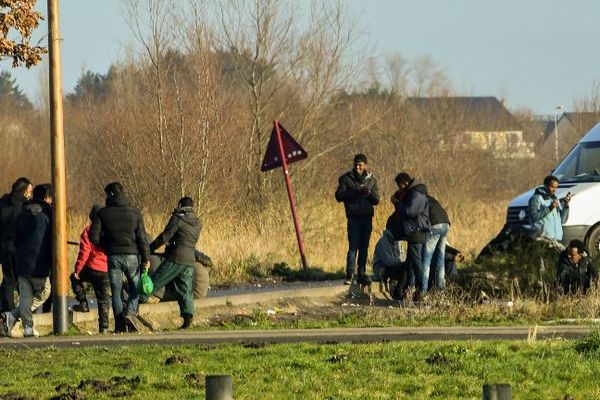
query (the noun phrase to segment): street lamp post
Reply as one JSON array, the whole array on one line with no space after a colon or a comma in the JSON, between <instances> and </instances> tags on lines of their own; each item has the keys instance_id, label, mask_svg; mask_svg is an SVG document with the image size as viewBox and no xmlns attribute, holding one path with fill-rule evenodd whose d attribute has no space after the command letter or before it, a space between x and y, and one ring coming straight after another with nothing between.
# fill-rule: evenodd
<instances>
[{"instance_id":1,"label":"street lamp post","mask_svg":"<svg viewBox=\"0 0 600 400\"><path fill-rule=\"evenodd\" d=\"M558 161L559 159L559 154L558 149L559 143L558 134L559 136L558 125L558 114L562 109L563 111L563 107L564 106L560 105L555 108L554 118L555 126L555 160Z\"/></svg>"}]
</instances>

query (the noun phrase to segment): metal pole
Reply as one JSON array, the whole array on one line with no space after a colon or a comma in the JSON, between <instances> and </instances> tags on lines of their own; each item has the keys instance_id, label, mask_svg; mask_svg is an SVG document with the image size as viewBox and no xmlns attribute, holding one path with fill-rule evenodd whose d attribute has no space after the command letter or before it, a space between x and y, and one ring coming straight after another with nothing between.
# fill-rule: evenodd
<instances>
[{"instance_id":1,"label":"metal pole","mask_svg":"<svg viewBox=\"0 0 600 400\"><path fill-rule=\"evenodd\" d=\"M68 329L67 297L68 289L67 249L66 220L66 181L62 97L62 81L59 21L58 0L48 0L49 58L50 92L50 111L52 156L51 161L53 194L53 239L52 243L53 269L52 273L53 287L53 333L58 334L66 333Z\"/></svg>"},{"instance_id":2,"label":"metal pole","mask_svg":"<svg viewBox=\"0 0 600 400\"><path fill-rule=\"evenodd\" d=\"M215 376L206 376L205 381L205 390L206 400L233 400L233 392L232 377L229 375L217 375Z\"/></svg>"},{"instance_id":3,"label":"metal pole","mask_svg":"<svg viewBox=\"0 0 600 400\"><path fill-rule=\"evenodd\" d=\"M304 250L302 235L298 219L296 207L293 195L292 185L290 180L286 157L281 136L279 122L275 119L274 124L277 136L279 148L279 153L282 161L282 165L287 191L292 213L298 244L302 265L304 270L307 270L308 266Z\"/></svg>"},{"instance_id":4,"label":"metal pole","mask_svg":"<svg viewBox=\"0 0 600 400\"><path fill-rule=\"evenodd\" d=\"M558 137L558 128L557 121L558 123L557 111L555 110L554 118L555 120L555 161L558 161L558 142L559 144Z\"/></svg>"}]
</instances>

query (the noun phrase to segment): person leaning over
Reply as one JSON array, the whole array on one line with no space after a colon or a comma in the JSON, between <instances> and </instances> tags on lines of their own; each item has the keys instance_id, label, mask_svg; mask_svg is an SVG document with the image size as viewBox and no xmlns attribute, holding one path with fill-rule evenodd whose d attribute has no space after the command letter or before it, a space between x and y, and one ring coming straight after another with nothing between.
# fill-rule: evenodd
<instances>
[{"instance_id":1,"label":"person leaning over","mask_svg":"<svg viewBox=\"0 0 600 400\"><path fill-rule=\"evenodd\" d=\"M557 267L557 283L564 293L576 293L580 291L584 293L593 285L597 284L598 278L598 271L592 260L585 251L584 244L581 240L576 239L571 241L566 249L562 251L558 258Z\"/></svg>"},{"instance_id":2,"label":"person leaning over","mask_svg":"<svg viewBox=\"0 0 600 400\"><path fill-rule=\"evenodd\" d=\"M155 291L159 290L172 281L180 310L180 314L183 319L182 330L191 327L194 314L193 287L193 277L196 259L196 251L195 247L199 237L202 225L193 207L193 200L188 197L184 197L179 200L178 206L172 214L164 230L150 245L150 250L154 251L166 244L165 258L152 277Z\"/></svg>"},{"instance_id":3,"label":"person leaning over","mask_svg":"<svg viewBox=\"0 0 600 400\"><path fill-rule=\"evenodd\" d=\"M106 199L106 206L99 211L91 226L89 233L90 240L94 245L102 248L108 257L108 269L109 279L112 295L112 304L115 323L115 332L137 331L136 319L139 297L137 287L140 277L140 258L144 268L148 269L150 253L142 215L139 209L131 206L124 192L123 187L119 182L112 182L105 187ZM120 295L122 288L122 280L124 275L126 279L128 299L125 310Z\"/></svg>"},{"instance_id":4,"label":"person leaning over","mask_svg":"<svg viewBox=\"0 0 600 400\"><path fill-rule=\"evenodd\" d=\"M84 283L90 283L94 290L98 306L99 329L99 333L103 334L108 332L109 324L109 285L107 257L103 250L91 242L89 238L89 231L92 225L88 224L82 232L79 245L79 251L73 273L70 277L71 287L79 304L73 305L73 311L82 312L89 312L89 306ZM91 221L93 221L102 207L94 204L89 215Z\"/></svg>"},{"instance_id":5,"label":"person leaning over","mask_svg":"<svg viewBox=\"0 0 600 400\"><path fill-rule=\"evenodd\" d=\"M429 213L431 226L431 230L426 233L426 238L423 250L423 267L424 285L429 289L443 290L445 287L445 258L447 239L450 227L450 221L446 211L436 198L428 195ZM430 276L432 274L435 278L432 282L433 286L429 286Z\"/></svg>"},{"instance_id":6,"label":"person leaning over","mask_svg":"<svg viewBox=\"0 0 600 400\"><path fill-rule=\"evenodd\" d=\"M0 263L2 266L2 282L0 285L0 312L13 310L15 306L14 296L17 288L17 279L14 272L15 268L16 258L15 238L16 236L16 221L24 202L31 199L33 186L27 178L21 177L13 183L10 193L4 195L0 200Z\"/></svg>"},{"instance_id":7,"label":"person leaning over","mask_svg":"<svg viewBox=\"0 0 600 400\"><path fill-rule=\"evenodd\" d=\"M338 202L343 202L347 219L347 231L349 247L346 260L346 279L345 284L351 284L358 255L358 283L367 285L370 281L366 273L366 267L369 243L372 230L372 220L374 213L374 208L379 202L379 195L376 178L368 170L368 161L365 154L357 154L354 158L354 168L338 178L338 187L335 193L335 197Z\"/></svg>"},{"instance_id":8,"label":"person leaning over","mask_svg":"<svg viewBox=\"0 0 600 400\"><path fill-rule=\"evenodd\" d=\"M426 234L431 228L429 216L429 206L427 198L427 190L425 185L405 172L401 172L396 176L395 181L398 186L399 193L393 195L391 200L394 205L398 220L407 239L407 265L414 275L416 290L414 297L414 301L420 301L425 294L427 288L422 261L422 256L423 248L426 238ZM406 284L403 289L398 284L395 289L393 296L400 299L405 298L408 287Z\"/></svg>"},{"instance_id":9,"label":"person leaning over","mask_svg":"<svg viewBox=\"0 0 600 400\"><path fill-rule=\"evenodd\" d=\"M537 187L534 192L528 203L528 212L530 221L534 226L536 230L536 234L538 238L552 242L554 246L562 250L563 246L559 243L563 238L563 232L562 225L567 221L569 214L570 193L564 198L559 200L556 196L556 191L559 185L559 181L557 177L550 175L544 179L543 185Z\"/></svg>"}]
</instances>

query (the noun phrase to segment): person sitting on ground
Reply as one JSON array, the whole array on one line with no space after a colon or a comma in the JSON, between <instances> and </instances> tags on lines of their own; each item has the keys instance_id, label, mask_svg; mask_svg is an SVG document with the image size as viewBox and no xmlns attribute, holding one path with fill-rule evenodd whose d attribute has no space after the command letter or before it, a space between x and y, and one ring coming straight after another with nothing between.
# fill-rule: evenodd
<instances>
[{"instance_id":1,"label":"person sitting on ground","mask_svg":"<svg viewBox=\"0 0 600 400\"><path fill-rule=\"evenodd\" d=\"M565 198L559 200L556 196L556 191L559 185L559 179L551 175L545 178L542 186L537 187L533 195L529 200L528 205L528 211L530 222L534 225L537 237L541 240L550 241L554 247L560 250L564 248L560 243L563 238L563 232L562 225L567 221L569 214L569 205L571 197L569 192Z\"/></svg>"},{"instance_id":2,"label":"person sitting on ground","mask_svg":"<svg viewBox=\"0 0 600 400\"><path fill-rule=\"evenodd\" d=\"M557 283L565 294L581 292L586 293L591 286L597 284L598 278L598 271L592 260L585 251L584 243L580 240L575 239L571 241L566 249L562 251L558 259L557 266Z\"/></svg>"},{"instance_id":3,"label":"person sitting on ground","mask_svg":"<svg viewBox=\"0 0 600 400\"><path fill-rule=\"evenodd\" d=\"M104 190L106 194L106 206L100 210L93 221L88 235L90 240L93 244L102 248L107 255L109 280L112 294L112 306L115 323L115 332L138 331L136 322L139 296L137 287L140 277L140 260L143 267L147 269L149 265L150 253L142 214L139 209L131 206L122 186L119 182L114 182L107 185ZM127 306L124 308L120 294L122 289L123 281L124 275L127 282Z\"/></svg>"},{"instance_id":4,"label":"person sitting on ground","mask_svg":"<svg viewBox=\"0 0 600 400\"><path fill-rule=\"evenodd\" d=\"M70 277L71 287L79 304L73 305L73 311L82 312L89 312L89 306L86 295L85 287L84 283L87 282L91 284L94 290L98 305L99 333L103 334L108 332L109 324L109 302L110 298L107 260L107 256L101 248L93 244L89 239L89 231L92 224L88 224L82 232L79 247L78 257L76 261L73 274ZM93 221L102 207L94 204L89 215L91 221Z\"/></svg>"},{"instance_id":5,"label":"person sitting on ground","mask_svg":"<svg viewBox=\"0 0 600 400\"><path fill-rule=\"evenodd\" d=\"M19 295L19 315L22 320L24 337L40 336L33 326L32 309L35 298L41 299L50 275L52 263L52 217L51 213L52 195L52 189L50 184L37 185L33 190L33 199L24 203L17 220L16 229L16 264L15 273L18 279Z\"/></svg>"},{"instance_id":6,"label":"person sitting on ground","mask_svg":"<svg viewBox=\"0 0 600 400\"><path fill-rule=\"evenodd\" d=\"M399 242L394 236L391 230L385 229L383 232L381 237L376 244L373 257L373 280L382 282L382 287L387 288L387 278L394 278L396 281L404 265L401 259L402 255L402 250Z\"/></svg>"},{"instance_id":7,"label":"person sitting on ground","mask_svg":"<svg viewBox=\"0 0 600 400\"><path fill-rule=\"evenodd\" d=\"M463 253L459 250L447 244L446 248L444 260L445 260L445 276L447 281L453 281L458 275L457 264L463 262L465 258Z\"/></svg>"},{"instance_id":8,"label":"person sitting on ground","mask_svg":"<svg viewBox=\"0 0 600 400\"><path fill-rule=\"evenodd\" d=\"M177 297L183 322L181 329L186 329L192 326L194 312L193 289L192 278L196 259L195 248L202 226L200 221L193 207L193 200L188 197L184 197L179 200L178 206L172 214L170 219L162 233L150 244L150 250L154 251L166 244L165 260L161 263L153 277L154 291L159 290L167 284L173 282Z\"/></svg>"}]
</instances>

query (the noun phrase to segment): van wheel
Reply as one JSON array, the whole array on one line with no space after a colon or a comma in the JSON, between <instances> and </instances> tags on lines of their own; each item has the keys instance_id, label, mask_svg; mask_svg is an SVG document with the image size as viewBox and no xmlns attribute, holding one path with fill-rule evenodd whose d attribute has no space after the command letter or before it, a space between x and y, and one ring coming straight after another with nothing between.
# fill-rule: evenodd
<instances>
[{"instance_id":1,"label":"van wheel","mask_svg":"<svg viewBox=\"0 0 600 400\"><path fill-rule=\"evenodd\" d=\"M593 258L597 257L600 253L600 225L597 225L592 229L587 238L586 243L586 247L590 253L590 256Z\"/></svg>"}]
</instances>

